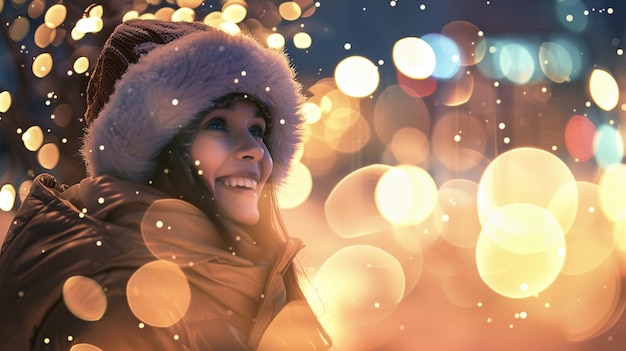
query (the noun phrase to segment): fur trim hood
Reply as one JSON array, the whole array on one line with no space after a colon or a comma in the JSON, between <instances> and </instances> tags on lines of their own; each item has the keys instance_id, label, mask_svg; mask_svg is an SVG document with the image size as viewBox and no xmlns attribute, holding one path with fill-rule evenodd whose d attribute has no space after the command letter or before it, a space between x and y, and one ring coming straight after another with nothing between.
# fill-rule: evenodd
<instances>
[{"instance_id":1,"label":"fur trim hood","mask_svg":"<svg viewBox=\"0 0 626 351\"><path fill-rule=\"evenodd\" d=\"M185 127L203 112L212 107L214 100L227 94L237 92L251 95L269 108L272 122L268 147L274 163L272 178L279 184L287 175L290 162L301 139L300 130L303 121L299 109L303 99L300 86L295 80L295 72L284 53L264 47L250 36L243 34L232 35L225 32L208 28L210 30L194 32L155 48L140 58L137 63L131 64L116 84L114 92L97 117L89 126L86 132L81 153L85 161L89 176L109 175L140 182L147 181L156 169L156 158L162 149Z\"/></svg>"}]
</instances>

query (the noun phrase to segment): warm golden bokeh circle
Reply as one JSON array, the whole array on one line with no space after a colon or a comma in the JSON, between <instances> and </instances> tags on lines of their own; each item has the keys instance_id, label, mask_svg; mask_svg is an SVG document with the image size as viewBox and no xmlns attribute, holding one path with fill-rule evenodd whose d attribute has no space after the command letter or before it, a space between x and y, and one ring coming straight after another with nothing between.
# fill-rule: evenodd
<instances>
[{"instance_id":1,"label":"warm golden bokeh circle","mask_svg":"<svg viewBox=\"0 0 626 351\"><path fill-rule=\"evenodd\" d=\"M96 321L102 318L106 311L107 307L107 298L105 293L103 287L94 280L88 277L82 276L72 276L65 281L63 285L63 301L70 312L75 316L86 321Z\"/></svg>"},{"instance_id":2,"label":"warm golden bokeh circle","mask_svg":"<svg viewBox=\"0 0 626 351\"><path fill-rule=\"evenodd\" d=\"M437 203L438 195L436 185L430 174L420 167L411 165L399 165L389 170L382 175L376 186L375 193L375 199L377 207L383 217L393 224L400 225L414 225L422 222L431 215Z\"/></svg>"},{"instance_id":3,"label":"warm golden bokeh circle","mask_svg":"<svg viewBox=\"0 0 626 351\"><path fill-rule=\"evenodd\" d=\"M168 327L180 321L184 316L190 304L191 296L189 284L183 271L176 264L160 260L147 263L141 267L132 275L127 284L126 293L129 306L133 314L141 321L149 325L157 327Z\"/></svg>"},{"instance_id":4,"label":"warm golden bokeh circle","mask_svg":"<svg viewBox=\"0 0 626 351\"><path fill-rule=\"evenodd\" d=\"M364 167L349 174L336 185L328 196L324 206L324 211L327 222L336 235L345 238L352 238L388 230L392 227L389 222L383 218L378 209L375 198L375 190L380 179L392 167L378 164Z\"/></svg>"},{"instance_id":5,"label":"warm golden bokeh circle","mask_svg":"<svg viewBox=\"0 0 626 351\"><path fill-rule=\"evenodd\" d=\"M480 220L483 225L489 220L490 216L504 206L512 204L533 204L548 210L559 222L565 234L569 229L575 217L578 204L578 195L574 177L571 171L563 161L553 154L537 148L516 148L501 154L488 165L480 179L477 198L478 210Z\"/></svg>"},{"instance_id":6,"label":"warm golden bokeh circle","mask_svg":"<svg viewBox=\"0 0 626 351\"><path fill-rule=\"evenodd\" d=\"M559 274L563 265L566 253L565 238L560 225L554 216L548 210L532 204L519 203L503 206L491 215L483 227L478 239L476 247L476 259L478 271L484 282L493 290L499 294L511 298L525 298L540 293L552 284Z\"/></svg>"}]
</instances>

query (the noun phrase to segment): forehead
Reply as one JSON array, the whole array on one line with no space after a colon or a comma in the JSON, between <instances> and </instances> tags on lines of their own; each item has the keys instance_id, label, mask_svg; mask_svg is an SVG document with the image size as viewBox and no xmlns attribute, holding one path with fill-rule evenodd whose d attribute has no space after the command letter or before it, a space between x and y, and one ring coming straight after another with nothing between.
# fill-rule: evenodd
<instances>
[{"instance_id":1,"label":"forehead","mask_svg":"<svg viewBox=\"0 0 626 351\"><path fill-rule=\"evenodd\" d=\"M270 118L270 110L268 106L260 101L255 97L251 95L243 93L233 93L222 96L213 101L213 105L211 109L222 108L232 106L236 103L240 101L245 102L249 102L255 104L264 117L268 119Z\"/></svg>"},{"instance_id":2,"label":"forehead","mask_svg":"<svg viewBox=\"0 0 626 351\"><path fill-rule=\"evenodd\" d=\"M236 100L228 102L227 104L214 105L210 110L221 110L219 109L234 110L240 108L250 109L254 109L258 114L263 115L261 108L257 103L251 101L245 100Z\"/></svg>"}]
</instances>

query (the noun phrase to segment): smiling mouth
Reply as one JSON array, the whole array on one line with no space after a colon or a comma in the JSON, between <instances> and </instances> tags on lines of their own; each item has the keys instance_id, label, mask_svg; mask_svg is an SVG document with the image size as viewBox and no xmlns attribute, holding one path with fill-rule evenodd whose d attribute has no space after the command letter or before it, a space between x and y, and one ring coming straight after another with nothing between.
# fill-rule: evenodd
<instances>
[{"instance_id":1,"label":"smiling mouth","mask_svg":"<svg viewBox=\"0 0 626 351\"><path fill-rule=\"evenodd\" d=\"M228 177L216 179L216 182L228 187L240 189L256 190L257 185L257 181L253 179L244 177Z\"/></svg>"}]
</instances>

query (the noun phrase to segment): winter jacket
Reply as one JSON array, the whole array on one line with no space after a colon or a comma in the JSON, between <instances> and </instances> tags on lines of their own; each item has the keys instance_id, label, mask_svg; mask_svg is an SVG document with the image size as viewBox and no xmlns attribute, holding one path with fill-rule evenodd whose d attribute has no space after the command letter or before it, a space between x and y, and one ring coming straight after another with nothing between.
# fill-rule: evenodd
<instances>
[{"instance_id":1,"label":"winter jacket","mask_svg":"<svg viewBox=\"0 0 626 351\"><path fill-rule=\"evenodd\" d=\"M70 350L74 345L94 346L102 350L240 350L256 349L268 325L287 303L283 275L302 245L298 239L289 239L271 255L264 252L243 232L233 233L235 244L227 245L210 221L196 208L180 200L170 199L152 187L107 176L87 178L71 188L60 184L51 176L43 174L35 179L28 196L19 208L0 252L0 350ZM154 308L154 301L164 308Z\"/></svg>"}]
</instances>

